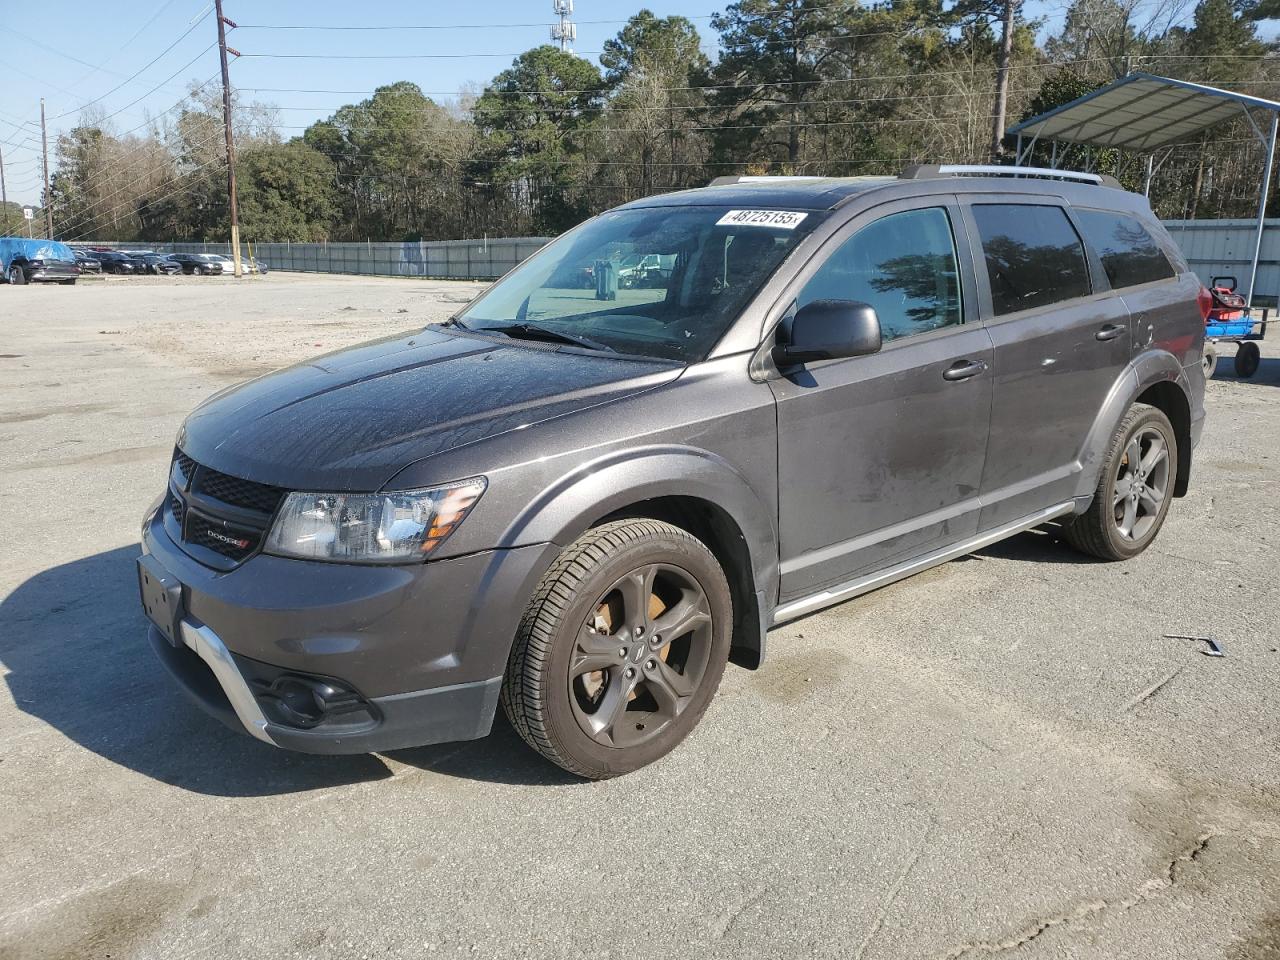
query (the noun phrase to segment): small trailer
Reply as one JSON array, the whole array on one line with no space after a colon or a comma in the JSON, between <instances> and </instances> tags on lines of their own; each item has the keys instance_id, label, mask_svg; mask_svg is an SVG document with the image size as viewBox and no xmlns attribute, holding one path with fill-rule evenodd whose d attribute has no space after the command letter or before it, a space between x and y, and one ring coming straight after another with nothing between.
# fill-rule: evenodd
<instances>
[{"instance_id":1,"label":"small trailer","mask_svg":"<svg viewBox=\"0 0 1280 960\"><path fill-rule=\"evenodd\" d=\"M1236 292L1237 279L1233 276L1212 277L1209 291L1212 298L1212 305L1206 320L1205 340L1203 358L1206 379L1212 377L1217 364L1219 343L1232 342L1237 344L1234 366L1237 376L1251 379L1260 365L1260 349L1257 342L1264 339L1268 320L1268 310L1264 308L1261 319L1255 320L1251 317L1246 298Z\"/></svg>"}]
</instances>

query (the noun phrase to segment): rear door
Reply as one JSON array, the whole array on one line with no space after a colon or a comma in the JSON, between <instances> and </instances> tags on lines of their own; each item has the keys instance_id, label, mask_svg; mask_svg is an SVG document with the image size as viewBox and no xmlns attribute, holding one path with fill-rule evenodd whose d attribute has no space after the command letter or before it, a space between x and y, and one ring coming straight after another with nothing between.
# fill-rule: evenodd
<instances>
[{"instance_id":1,"label":"rear door","mask_svg":"<svg viewBox=\"0 0 1280 960\"><path fill-rule=\"evenodd\" d=\"M975 322L970 263L954 239L961 234L958 209L949 196L890 203L863 213L827 243L819 257L798 276L793 295L798 306L819 298L866 301L877 309L885 344L878 354L814 363L770 382L777 401L781 591L785 602L974 534L979 518L978 486L982 475L991 399L991 343L984 328Z\"/></svg>"},{"instance_id":2,"label":"rear door","mask_svg":"<svg viewBox=\"0 0 1280 960\"><path fill-rule=\"evenodd\" d=\"M1111 288L1121 295L1131 314L1133 336L1132 353L1152 345L1173 353L1184 366L1197 366L1200 361L1204 324L1196 299L1200 283L1191 276L1179 279L1170 254L1155 236L1159 229L1149 230L1139 217L1133 214L1074 206L1073 212L1086 242L1096 253Z\"/></svg>"},{"instance_id":3,"label":"rear door","mask_svg":"<svg viewBox=\"0 0 1280 960\"><path fill-rule=\"evenodd\" d=\"M1004 525L1071 498L1075 488L1081 447L1107 395L1132 355L1129 312L1121 297L1110 289L1096 261L1091 258L1065 205L1048 196L1016 201L977 196L966 198L965 211L979 269L979 289L984 317L994 345L994 388L990 437L981 487L983 504L980 527L984 530Z\"/></svg>"}]
</instances>

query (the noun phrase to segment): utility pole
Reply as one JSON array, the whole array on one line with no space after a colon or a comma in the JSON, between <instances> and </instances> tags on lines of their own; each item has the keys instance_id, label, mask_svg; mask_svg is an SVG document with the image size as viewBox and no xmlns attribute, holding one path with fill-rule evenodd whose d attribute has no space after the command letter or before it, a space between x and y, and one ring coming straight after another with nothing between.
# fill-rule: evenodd
<instances>
[{"instance_id":1,"label":"utility pole","mask_svg":"<svg viewBox=\"0 0 1280 960\"><path fill-rule=\"evenodd\" d=\"M995 100L990 153L993 162L998 162L1003 153L1003 142L1006 118L1009 73L1014 35L1014 24L1015 10L1018 0L1002 0L1002 30L996 80Z\"/></svg>"},{"instance_id":2,"label":"utility pole","mask_svg":"<svg viewBox=\"0 0 1280 960\"><path fill-rule=\"evenodd\" d=\"M47 131L45 117L45 101L42 97L40 102L41 112L42 147L43 165L43 179L44 187L43 204L45 209L47 233L48 239L52 240L54 238L48 162Z\"/></svg>"},{"instance_id":3,"label":"utility pole","mask_svg":"<svg viewBox=\"0 0 1280 960\"><path fill-rule=\"evenodd\" d=\"M5 184L4 170L3 153L2 148L0 148L0 209L7 205L7 192Z\"/></svg>"},{"instance_id":4,"label":"utility pole","mask_svg":"<svg viewBox=\"0 0 1280 960\"><path fill-rule=\"evenodd\" d=\"M236 24L223 16L222 0L215 0L215 9L217 24L223 90L224 124L228 173L228 189L231 232L231 243L235 277L240 278L242 274L239 233L235 164L235 154L231 114L231 93L228 64L228 51L239 57L239 52L226 46L225 26L229 25L234 28Z\"/></svg>"}]
</instances>

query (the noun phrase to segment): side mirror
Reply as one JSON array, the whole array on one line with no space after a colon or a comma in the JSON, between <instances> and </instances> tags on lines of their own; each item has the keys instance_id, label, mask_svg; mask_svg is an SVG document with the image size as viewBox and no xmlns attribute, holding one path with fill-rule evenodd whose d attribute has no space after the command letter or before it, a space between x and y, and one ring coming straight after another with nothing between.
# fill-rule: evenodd
<instances>
[{"instance_id":1,"label":"side mirror","mask_svg":"<svg viewBox=\"0 0 1280 960\"><path fill-rule=\"evenodd\" d=\"M874 308L863 302L843 300L816 300L799 309L780 331L773 355L776 365L783 367L821 360L843 358L871 354L880 351L882 343L879 321Z\"/></svg>"}]
</instances>

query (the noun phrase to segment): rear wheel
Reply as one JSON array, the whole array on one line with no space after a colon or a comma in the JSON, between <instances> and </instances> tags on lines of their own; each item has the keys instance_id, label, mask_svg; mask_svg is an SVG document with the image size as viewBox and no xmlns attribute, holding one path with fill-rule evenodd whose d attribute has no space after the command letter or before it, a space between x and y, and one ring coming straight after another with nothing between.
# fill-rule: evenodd
<instances>
[{"instance_id":1,"label":"rear wheel","mask_svg":"<svg viewBox=\"0 0 1280 960\"><path fill-rule=\"evenodd\" d=\"M1206 380L1212 378L1216 369L1217 361L1217 352L1215 344L1207 340L1204 345L1202 356L1202 363Z\"/></svg>"},{"instance_id":2,"label":"rear wheel","mask_svg":"<svg viewBox=\"0 0 1280 960\"><path fill-rule=\"evenodd\" d=\"M547 572L523 616L504 679L502 701L509 720L527 743L549 760L582 777L602 779L629 772L660 758L682 741L703 715L723 675L731 639L732 601L725 574L707 547L684 530L656 520L618 520L589 531L567 548Z\"/></svg>"},{"instance_id":3,"label":"rear wheel","mask_svg":"<svg viewBox=\"0 0 1280 960\"><path fill-rule=\"evenodd\" d=\"M1117 429L1104 462L1090 508L1064 528L1063 534L1067 542L1081 551L1105 560L1124 560L1140 554L1155 538L1165 519L1175 487L1177 468L1177 441L1171 423L1161 410L1145 404L1133 404Z\"/></svg>"},{"instance_id":4,"label":"rear wheel","mask_svg":"<svg viewBox=\"0 0 1280 960\"><path fill-rule=\"evenodd\" d=\"M1247 379L1253 377L1260 365L1260 350L1256 342L1246 341L1240 343L1234 361L1234 368L1237 376Z\"/></svg>"}]
</instances>

